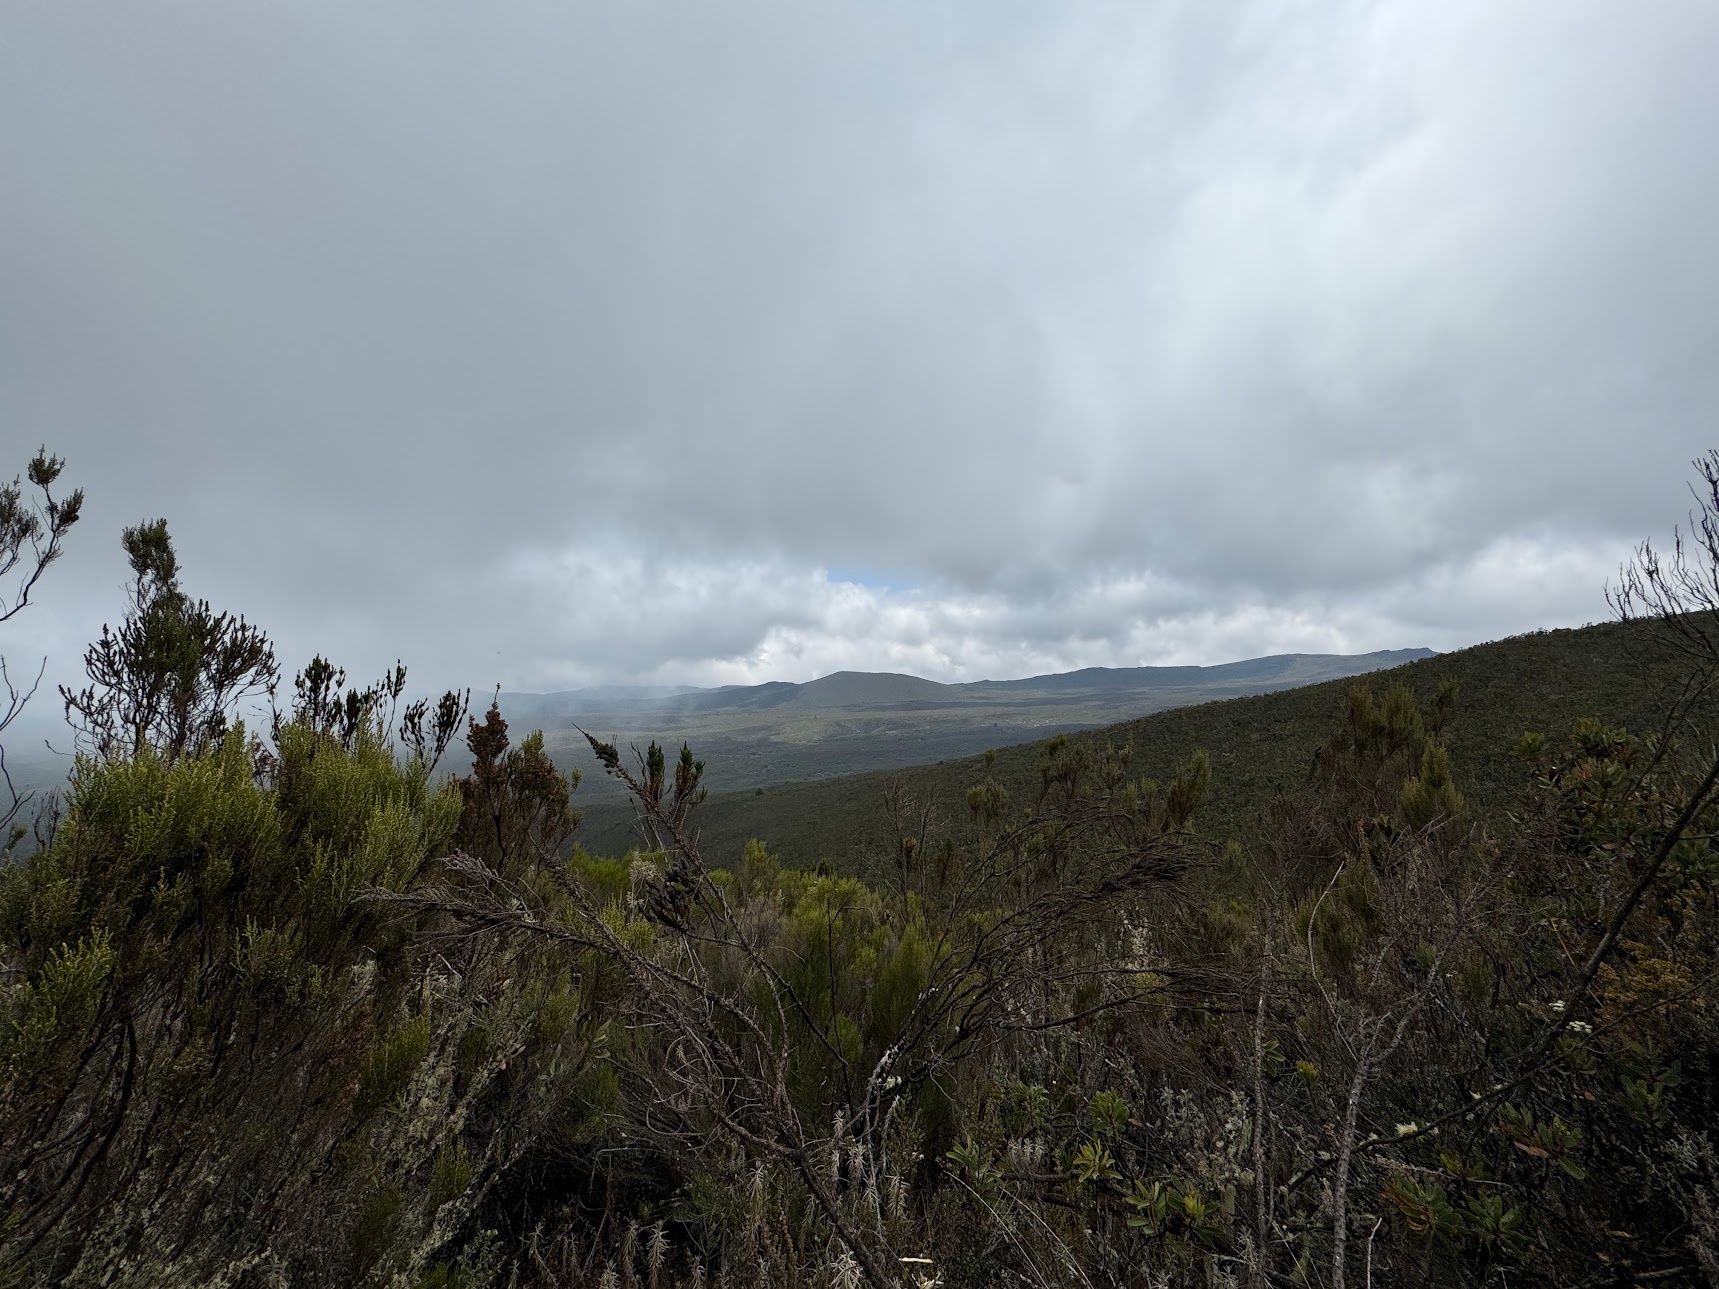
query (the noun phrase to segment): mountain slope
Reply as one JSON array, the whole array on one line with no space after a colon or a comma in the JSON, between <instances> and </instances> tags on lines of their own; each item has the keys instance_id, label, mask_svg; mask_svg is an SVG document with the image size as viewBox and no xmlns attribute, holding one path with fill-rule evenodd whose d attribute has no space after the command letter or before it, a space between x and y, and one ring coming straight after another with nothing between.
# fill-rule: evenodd
<instances>
[{"instance_id":1,"label":"mountain slope","mask_svg":"<svg viewBox=\"0 0 1719 1289\"><path fill-rule=\"evenodd\" d=\"M616 785L604 778L576 726L619 743L688 742L708 761L711 791L746 791L783 782L912 765L1105 724L1168 708L1363 673L1429 652L1409 650L1360 655L1285 655L1206 667L1099 668L1014 681L947 684L895 673L840 672L803 684L775 683L663 694L620 690L501 695L502 712L517 730L542 729L557 763L585 774L584 802L596 804L619 799Z\"/></svg>"},{"instance_id":2,"label":"mountain slope","mask_svg":"<svg viewBox=\"0 0 1719 1289\"><path fill-rule=\"evenodd\" d=\"M1684 671L1679 659L1654 647L1644 628L1607 624L1576 629L1540 632L1410 662L1368 678L1377 687L1400 679L1424 699L1449 679L1460 691L1449 736L1458 782L1472 802L1483 808L1503 803L1522 781L1511 751L1524 730L1561 734L1584 715L1638 730L1652 725ZM1071 736L1133 745L1138 769L1164 782L1195 749L1207 749L1213 765L1212 789L1199 821L1202 831L1217 839L1242 834L1275 793L1296 783L1342 714L1352 679L1340 679L1274 693L1184 706ZM698 815L706 853L714 864L730 862L749 837L761 837L790 863L806 864L825 858L852 872L870 873L885 830L880 801L886 784L898 774L937 802L947 817L963 814L965 790L983 774L981 757L968 756L912 767L714 795ZM579 840L600 854L625 850L630 837L630 814L622 807L600 803L589 807ZM1042 739L998 749L994 772L1018 803L1031 799Z\"/></svg>"},{"instance_id":3,"label":"mountain slope","mask_svg":"<svg viewBox=\"0 0 1719 1289\"><path fill-rule=\"evenodd\" d=\"M843 707L873 707L883 705L909 704L922 701L948 702L956 687L905 674L842 671L798 686L793 702L796 706L826 708Z\"/></svg>"},{"instance_id":4,"label":"mountain slope","mask_svg":"<svg viewBox=\"0 0 1719 1289\"><path fill-rule=\"evenodd\" d=\"M1071 672L1016 680L972 682L959 688L981 691L1103 691L1244 685L1304 684L1353 675L1434 656L1428 649L1399 649L1357 655L1300 654L1278 655L1209 666L1114 668L1087 668Z\"/></svg>"}]
</instances>

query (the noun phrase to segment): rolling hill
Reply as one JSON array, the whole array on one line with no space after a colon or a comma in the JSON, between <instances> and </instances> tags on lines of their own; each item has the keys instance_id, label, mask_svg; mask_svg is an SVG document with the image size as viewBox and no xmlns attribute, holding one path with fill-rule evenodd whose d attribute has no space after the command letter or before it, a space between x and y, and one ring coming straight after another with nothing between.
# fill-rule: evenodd
<instances>
[{"instance_id":1,"label":"rolling hill","mask_svg":"<svg viewBox=\"0 0 1719 1289\"><path fill-rule=\"evenodd\" d=\"M744 792L790 780L817 779L972 755L985 749L1103 725L1179 706L1349 677L1430 655L1430 651L1410 649L1355 655L1291 654L1205 667L1098 668L1015 680L943 684L911 675L842 671L802 684L775 682L755 686L643 691L620 688L499 696L503 713L516 730L541 729L557 763L583 773L582 805L620 800L617 787L603 776L576 726L621 744L689 742L709 766L707 781L714 791Z\"/></svg>"},{"instance_id":2,"label":"rolling hill","mask_svg":"<svg viewBox=\"0 0 1719 1289\"><path fill-rule=\"evenodd\" d=\"M842 671L802 684L781 682L702 689L682 686L608 686L553 693L503 693L498 697L503 713L516 733L541 729L555 762L584 775L577 801L587 810L621 802L621 790L603 775L576 725L625 746L655 739L671 745L689 741L709 766L707 781L716 792L746 792L792 780L817 779L972 755L989 747L1018 743L1211 699L1263 692L1376 670L1431 653L1412 649L1353 655L1290 654L1210 666L1099 668L1013 680L945 684L906 674ZM44 792L63 786L73 764L65 727L38 710L34 726L9 730L5 764L19 790ZM58 755L41 748L45 734L63 749ZM443 768L463 772L452 753Z\"/></svg>"},{"instance_id":3,"label":"rolling hill","mask_svg":"<svg viewBox=\"0 0 1719 1289\"><path fill-rule=\"evenodd\" d=\"M1685 673L1680 659L1658 647L1643 626L1604 625L1538 632L1440 655L1416 657L1372 678L1377 685L1400 679L1424 699L1448 679L1458 684L1458 706L1448 735L1460 787L1481 808L1502 804L1522 781L1511 751L1524 730L1560 734L1585 715L1636 730L1651 725ZM1070 736L1131 744L1140 770L1165 781L1193 750L1204 748L1212 758L1213 784L1199 827L1215 839L1241 835L1274 794L1300 780L1315 749L1339 720L1352 679L1339 678L1274 692L1180 706ZM824 858L849 871L868 873L883 841L882 793L898 773L952 817L964 811L964 791L982 775L982 757L968 754L906 768L714 793L698 815L705 851L714 864L727 863L752 836L764 839L789 863L808 864ZM630 843L631 814L624 804L584 796L586 818L578 839L594 853L618 853ZM1016 801L1027 801L1036 782L1041 738L998 749L994 771ZM1292 679L1308 671L1307 664L1264 659L1235 665L1238 684ZM1016 683L1039 695L1063 683L1101 690L1110 677L1072 674ZM712 756L711 783L722 784L720 763ZM1167 678L1165 693L1187 693Z\"/></svg>"}]
</instances>

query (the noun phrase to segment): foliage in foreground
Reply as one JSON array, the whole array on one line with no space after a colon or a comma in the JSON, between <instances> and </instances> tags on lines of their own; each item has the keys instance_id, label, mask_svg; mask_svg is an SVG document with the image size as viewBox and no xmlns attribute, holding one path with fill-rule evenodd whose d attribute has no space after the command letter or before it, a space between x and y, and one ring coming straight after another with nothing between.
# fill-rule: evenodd
<instances>
[{"instance_id":1,"label":"foliage in foreground","mask_svg":"<svg viewBox=\"0 0 1719 1289\"><path fill-rule=\"evenodd\" d=\"M466 725L471 773L439 780L434 769L465 716L460 694L397 711L404 669L363 691L317 659L263 742L231 719L236 694L274 687L267 639L181 592L164 525L127 532L139 584L127 622L90 652L90 689L64 695L89 747L41 849L0 871L0 1285L752 1286L1669 1284L1719 1280L1719 1156L1714 1153L1719 782L1712 701L1719 670L1719 454L1704 464L1703 569L1643 552L1616 594L1620 614L1674 645L1688 680L1658 725L1629 732L1594 720L1513 741L1513 809L1475 811L1449 731L1465 710L1456 689L1356 688L1298 784L1274 795L1250 839L1213 854L1192 831L1212 778L1203 754L1154 784L1124 748L1052 740L1027 787L988 761L957 824L904 788L890 796L874 880L783 867L756 841L726 871L706 865L696 830L703 764L591 744L635 804L646 847L613 861L566 849L579 817L537 734L515 743L496 709ZM15 542L45 568L73 503Z\"/></svg>"},{"instance_id":2,"label":"foliage in foreground","mask_svg":"<svg viewBox=\"0 0 1719 1289\"><path fill-rule=\"evenodd\" d=\"M676 798L696 795L697 769L647 760L634 775L665 846L618 861L555 858L572 824L567 788L533 739L512 747L496 715L472 726L474 774L437 786L422 759L398 762L371 725L348 737L292 721L261 763L237 729L199 754L84 763L52 847L3 876L0 924L8 975L0 1050L6 1270L11 1283L451 1284L896 1283L1332 1283L1333 1261L1388 1283L1588 1282L1595 1272L1711 1274L1715 1255L1713 843L1681 840L1586 987L1585 959L1687 793L1675 755L1597 724L1525 745L1522 806L1502 836L1468 826L1438 724L1403 691L1360 690L1304 788L1279 801L1271 847L1206 863L1184 840L1203 770L1156 790L1128 774L1125 758L1046 749L1040 798L1021 811L981 783L966 827L947 837L902 830L892 887L778 867L758 844L734 872L701 872ZM1719 832L1710 808L1687 833Z\"/></svg>"}]
</instances>

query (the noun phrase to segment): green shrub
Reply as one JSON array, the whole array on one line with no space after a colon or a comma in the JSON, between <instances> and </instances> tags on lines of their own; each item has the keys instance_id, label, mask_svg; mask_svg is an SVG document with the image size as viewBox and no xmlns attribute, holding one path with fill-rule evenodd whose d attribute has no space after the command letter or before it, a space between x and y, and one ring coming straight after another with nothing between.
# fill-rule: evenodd
<instances>
[{"instance_id":1,"label":"green shrub","mask_svg":"<svg viewBox=\"0 0 1719 1289\"><path fill-rule=\"evenodd\" d=\"M429 1051L430 1027L428 1017L419 1016L379 1040L366 1056L359 1074L354 1113L360 1117L368 1115L405 1089L416 1069Z\"/></svg>"}]
</instances>

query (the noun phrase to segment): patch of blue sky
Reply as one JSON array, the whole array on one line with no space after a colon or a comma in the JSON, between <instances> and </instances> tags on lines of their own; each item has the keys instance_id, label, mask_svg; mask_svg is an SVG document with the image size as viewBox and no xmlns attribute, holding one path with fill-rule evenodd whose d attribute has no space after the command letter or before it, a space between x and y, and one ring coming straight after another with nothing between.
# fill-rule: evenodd
<instances>
[{"instance_id":1,"label":"patch of blue sky","mask_svg":"<svg viewBox=\"0 0 1719 1289\"><path fill-rule=\"evenodd\" d=\"M894 592L913 590L915 584L910 580L877 570L858 568L830 566L823 571L831 584L848 584L876 590Z\"/></svg>"}]
</instances>

